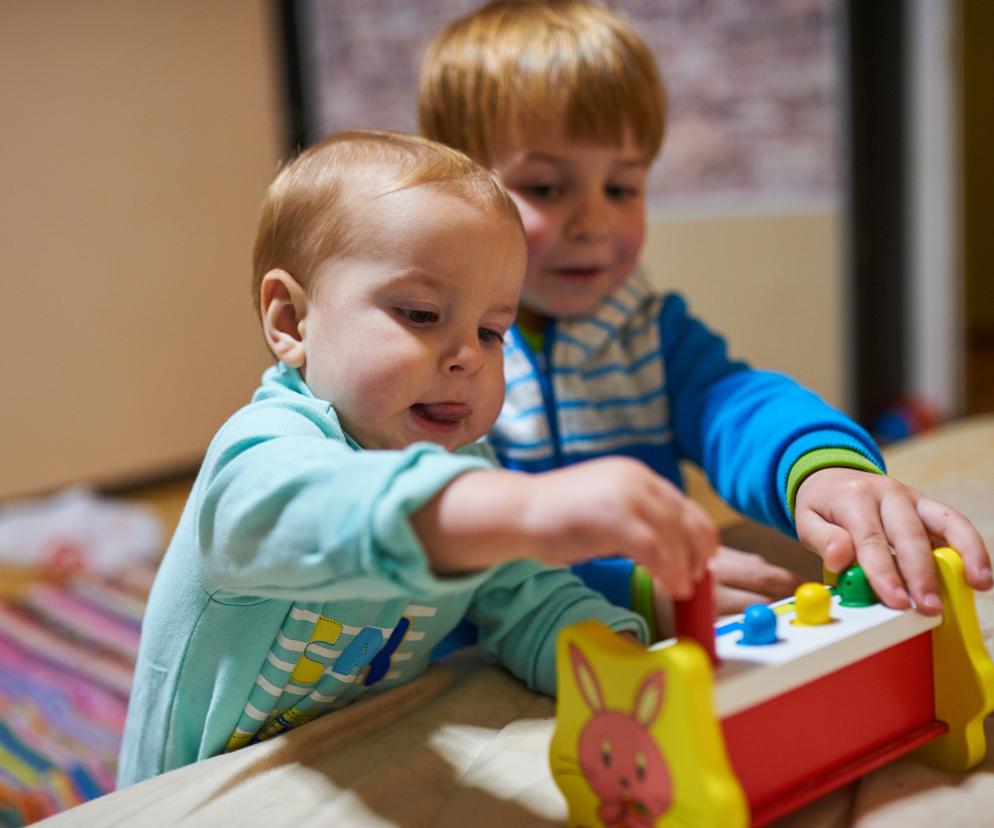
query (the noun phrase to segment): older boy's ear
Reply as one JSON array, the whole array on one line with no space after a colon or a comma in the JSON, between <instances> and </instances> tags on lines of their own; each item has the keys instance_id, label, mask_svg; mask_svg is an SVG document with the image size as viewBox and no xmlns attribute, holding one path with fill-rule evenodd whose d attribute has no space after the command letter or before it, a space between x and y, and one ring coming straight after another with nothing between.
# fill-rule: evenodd
<instances>
[{"instance_id":1,"label":"older boy's ear","mask_svg":"<svg viewBox=\"0 0 994 828\"><path fill-rule=\"evenodd\" d=\"M286 271L275 269L264 275L260 289L260 303L261 319L266 340L271 350L276 357L290 367L301 368L305 362L305 354L301 324L307 311L307 295L303 287Z\"/></svg>"}]
</instances>

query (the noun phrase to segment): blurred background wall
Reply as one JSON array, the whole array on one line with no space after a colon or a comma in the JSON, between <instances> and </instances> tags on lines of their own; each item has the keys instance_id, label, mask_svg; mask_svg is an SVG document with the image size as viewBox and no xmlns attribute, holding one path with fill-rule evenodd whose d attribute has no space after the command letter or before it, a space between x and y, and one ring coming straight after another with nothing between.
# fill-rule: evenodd
<instances>
[{"instance_id":1,"label":"blurred background wall","mask_svg":"<svg viewBox=\"0 0 994 828\"><path fill-rule=\"evenodd\" d=\"M0 2L0 203L3 269L1 365L3 408L0 436L0 497L43 491L75 481L114 484L154 477L196 465L219 423L247 400L267 359L249 299L250 252L258 206L282 150L283 130L274 10L268 0L117 0Z\"/></svg>"},{"instance_id":2,"label":"blurred background wall","mask_svg":"<svg viewBox=\"0 0 994 828\"><path fill-rule=\"evenodd\" d=\"M249 257L258 204L280 158L344 126L413 129L417 60L437 28L476 5L475 0L170 0L49 0L43 3L0 0L0 153L5 313L0 364L5 390L0 446L0 499L83 481L113 487L195 468L217 426L250 395L267 358L248 297ZM734 353L762 367L787 371L866 422L908 394L939 386L941 398L927 401L948 417L994 407L982 390L994 385L994 317L987 224L992 213L990 43L994 5L981 0L903 0L869 4L854 0L617 0L656 53L671 95L669 137L651 179L651 226L643 266L658 288L681 290L704 320L728 336ZM938 386L917 382L921 351L937 355ZM934 348L924 309L937 316L947 339Z\"/></svg>"}]
</instances>

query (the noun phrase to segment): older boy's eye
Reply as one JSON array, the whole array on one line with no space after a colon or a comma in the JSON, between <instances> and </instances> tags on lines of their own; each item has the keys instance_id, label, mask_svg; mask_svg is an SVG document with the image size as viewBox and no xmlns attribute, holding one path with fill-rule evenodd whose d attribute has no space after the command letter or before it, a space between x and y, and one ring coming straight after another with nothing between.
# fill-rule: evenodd
<instances>
[{"instance_id":1,"label":"older boy's eye","mask_svg":"<svg viewBox=\"0 0 994 828\"><path fill-rule=\"evenodd\" d=\"M499 332L491 329L483 328L479 328L478 335L481 342L488 344L503 343L503 335Z\"/></svg>"},{"instance_id":2,"label":"older boy's eye","mask_svg":"<svg viewBox=\"0 0 994 828\"><path fill-rule=\"evenodd\" d=\"M639 195L639 190L633 187L613 186L609 186L606 190L609 198L618 201L622 201L634 198Z\"/></svg>"},{"instance_id":3,"label":"older boy's eye","mask_svg":"<svg viewBox=\"0 0 994 828\"><path fill-rule=\"evenodd\" d=\"M538 199L550 199L559 196L563 189L557 185L551 184L533 184L522 188L526 195Z\"/></svg>"},{"instance_id":4,"label":"older boy's eye","mask_svg":"<svg viewBox=\"0 0 994 828\"><path fill-rule=\"evenodd\" d=\"M423 326L432 324L438 321L439 315L432 311L428 311L424 310L399 308L398 311L408 322L418 326Z\"/></svg>"}]
</instances>

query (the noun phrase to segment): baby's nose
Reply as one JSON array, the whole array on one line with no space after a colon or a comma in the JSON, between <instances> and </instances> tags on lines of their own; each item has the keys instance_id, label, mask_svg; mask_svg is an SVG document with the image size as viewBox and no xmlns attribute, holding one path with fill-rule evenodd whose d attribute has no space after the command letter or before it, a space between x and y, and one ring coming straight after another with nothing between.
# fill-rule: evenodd
<instances>
[{"instance_id":1,"label":"baby's nose","mask_svg":"<svg viewBox=\"0 0 994 828\"><path fill-rule=\"evenodd\" d=\"M444 365L444 371L451 373L465 372L472 373L478 370L482 364L482 353L479 346L466 343L461 343L453 349L446 359Z\"/></svg>"}]
</instances>

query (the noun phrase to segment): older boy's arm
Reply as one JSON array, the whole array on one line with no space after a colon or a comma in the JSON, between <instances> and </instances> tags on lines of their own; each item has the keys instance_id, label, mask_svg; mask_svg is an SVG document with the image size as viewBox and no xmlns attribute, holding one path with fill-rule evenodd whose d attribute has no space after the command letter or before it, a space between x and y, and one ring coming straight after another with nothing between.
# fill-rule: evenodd
<instances>
[{"instance_id":1,"label":"older boy's arm","mask_svg":"<svg viewBox=\"0 0 994 828\"><path fill-rule=\"evenodd\" d=\"M681 455L701 465L719 494L736 509L753 518L793 535L794 525L785 497L787 476L797 459L819 449L843 449L864 457L868 465L883 470L881 454L867 433L843 414L788 377L773 372L757 371L728 358L725 341L689 314L681 297L667 297L659 318L673 433Z\"/></svg>"},{"instance_id":2,"label":"older boy's arm","mask_svg":"<svg viewBox=\"0 0 994 828\"><path fill-rule=\"evenodd\" d=\"M991 564L984 542L969 520L956 511L891 478L848 468L823 468L812 472L797 487L794 511L798 535L802 543L817 552L831 571L838 572L855 561L860 563L878 595L889 606L903 608L909 606L909 596L924 614L935 614L941 611L932 554L933 546L947 545L957 549L963 557L967 582L975 589L986 590L992 586Z\"/></svg>"}]
</instances>

